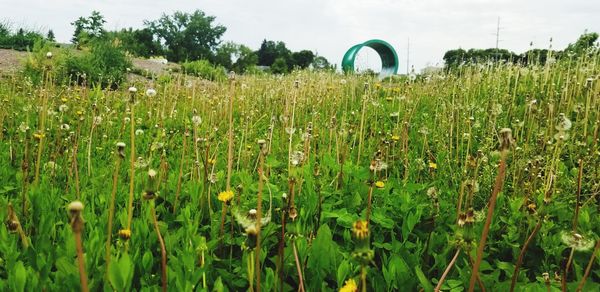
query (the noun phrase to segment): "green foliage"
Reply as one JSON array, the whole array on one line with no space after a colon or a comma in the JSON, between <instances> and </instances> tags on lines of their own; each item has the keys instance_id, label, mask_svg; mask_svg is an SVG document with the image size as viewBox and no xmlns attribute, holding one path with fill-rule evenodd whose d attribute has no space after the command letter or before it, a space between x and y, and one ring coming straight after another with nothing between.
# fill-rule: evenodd
<instances>
[{"instance_id":1,"label":"green foliage","mask_svg":"<svg viewBox=\"0 0 600 292\"><path fill-rule=\"evenodd\" d=\"M461 48L447 51L443 57L444 62L447 69L457 69L460 65L479 64L488 64L496 62L500 62L518 64L534 64L545 65L547 61L552 60L552 63L557 60L564 58L580 57L580 56L593 54L592 48L598 49L597 43L598 37L598 33L590 33L586 32L573 44L569 44L567 48L563 51L555 51L551 49L537 49L533 48L521 54L517 54L504 49L496 49L492 48L483 50L481 49L470 49L467 51Z\"/></svg>"},{"instance_id":2,"label":"green foliage","mask_svg":"<svg viewBox=\"0 0 600 292\"><path fill-rule=\"evenodd\" d=\"M230 82L207 82L175 73L163 78L133 82L138 91L86 88L75 82L60 82L70 59L83 58L77 70L101 68L88 54L112 60L95 50L113 50L90 43L89 50L76 51L40 45L30 54L32 68L41 71L38 83L18 77L0 80L0 170L0 218L8 222L0 227L0 291L80 291L74 238L66 205L77 198L84 204L83 250L90 291L156 291L161 286L161 252L153 218L166 246L169 291L248 291L259 272L262 291L298 291L301 272L305 291L336 291L347 283L361 285L364 274L367 291L431 291L439 283L442 291L465 291L471 275L472 262L485 222L490 198L499 170L499 144L509 143L506 173L493 215L479 273L481 283L487 290L508 291L522 247L539 221L541 228L529 243L516 284L517 291L559 291L562 283L554 279L574 252L565 287L574 292L591 260L592 266L583 291L598 291L600 284L599 254L593 255L594 244L600 238L600 193L598 144L600 108L597 100L599 55L567 58L547 66L493 63L488 66L462 66L458 72L436 72L427 79L390 78L380 82L368 76L302 71L282 76L245 74ZM116 196L109 268L104 257L113 178ZM224 69L203 61L187 63L193 74L224 77ZM259 270L255 270L256 252L252 211L262 203ZM158 172L156 200L141 201L151 168ZM131 237L117 235L127 227L130 179L134 179ZM10 201L23 229L26 240L13 231L7 206ZM230 189L234 200L221 202L218 193ZM439 280L456 253L457 257L442 285ZM362 229L353 224L370 216ZM506 139L504 127L511 127L512 139ZM127 144L121 154L116 142ZM151 87L157 95L143 93ZM263 202L256 202L261 189ZM226 173L231 169L229 188ZM48 49L54 57L45 58Z\"/></svg>"},{"instance_id":3,"label":"green foliage","mask_svg":"<svg viewBox=\"0 0 600 292\"><path fill-rule=\"evenodd\" d=\"M110 40L118 42L123 50L131 54L136 56L150 58L148 57L161 55L164 53L160 42L156 41L152 32L149 28L137 29L130 28L128 29L123 29L119 31L111 31L107 32L106 37Z\"/></svg>"},{"instance_id":4,"label":"green foliage","mask_svg":"<svg viewBox=\"0 0 600 292\"><path fill-rule=\"evenodd\" d=\"M215 17L206 15L202 10L197 10L192 13L188 13L177 11L171 15L163 14L160 19L152 21L145 21L145 25L147 26L158 41L164 45L167 57L170 61L177 62L188 60L193 61L203 59L212 60L214 52L220 40L226 29L223 25L214 24Z\"/></svg>"},{"instance_id":5,"label":"green foliage","mask_svg":"<svg viewBox=\"0 0 600 292\"><path fill-rule=\"evenodd\" d=\"M308 66L312 64L315 58L315 54L311 51L307 50L303 50L301 51L292 53L292 61L293 67L298 67L296 68L304 69L308 68Z\"/></svg>"},{"instance_id":6,"label":"green foliage","mask_svg":"<svg viewBox=\"0 0 600 292\"><path fill-rule=\"evenodd\" d=\"M132 64L129 58L121 48L116 44L105 41L98 40L91 43L88 51L74 51L67 49L53 49L47 44L37 43L33 51L26 60L23 73L27 78L35 84L40 84L46 78L50 78L61 84L69 84L74 83L81 84L85 84L89 86L99 86L103 88L116 88L125 80L127 68L131 68ZM47 52L53 52L53 57L49 58L46 56Z\"/></svg>"},{"instance_id":7,"label":"green foliage","mask_svg":"<svg viewBox=\"0 0 600 292\"><path fill-rule=\"evenodd\" d=\"M205 79L214 81L223 80L227 78L225 67L212 65L209 61L205 60L198 60L196 61L186 62L181 65L183 72L187 74L197 76Z\"/></svg>"},{"instance_id":8,"label":"green foliage","mask_svg":"<svg viewBox=\"0 0 600 292\"><path fill-rule=\"evenodd\" d=\"M13 33L10 27L7 23L0 23L0 49L12 49L21 51L32 50L36 42L43 42L46 40L43 35L38 32L21 28L18 29Z\"/></svg>"},{"instance_id":9,"label":"green foliage","mask_svg":"<svg viewBox=\"0 0 600 292\"><path fill-rule=\"evenodd\" d=\"M286 58L279 57L271 64L270 68L271 72L275 74L284 74L288 72L288 65L285 59Z\"/></svg>"},{"instance_id":10,"label":"green foliage","mask_svg":"<svg viewBox=\"0 0 600 292\"><path fill-rule=\"evenodd\" d=\"M104 29L104 25L106 22L103 16L97 11L93 11L90 16L86 17L80 17L70 24L74 27L74 33L71 41L79 48L86 45L90 42L101 38L105 36L106 30Z\"/></svg>"}]
</instances>

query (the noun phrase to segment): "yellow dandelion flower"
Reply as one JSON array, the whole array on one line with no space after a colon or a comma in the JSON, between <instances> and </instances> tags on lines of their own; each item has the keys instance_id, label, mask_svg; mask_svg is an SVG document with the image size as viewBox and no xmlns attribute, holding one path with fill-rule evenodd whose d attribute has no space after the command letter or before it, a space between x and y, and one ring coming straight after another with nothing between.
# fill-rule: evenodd
<instances>
[{"instance_id":1,"label":"yellow dandelion flower","mask_svg":"<svg viewBox=\"0 0 600 292\"><path fill-rule=\"evenodd\" d=\"M351 279L346 280L344 286L340 288L339 292L354 292L358 291L358 287L354 279L350 278Z\"/></svg>"},{"instance_id":2,"label":"yellow dandelion flower","mask_svg":"<svg viewBox=\"0 0 600 292\"><path fill-rule=\"evenodd\" d=\"M125 240L128 240L131 236L131 230L129 229L122 229L118 231L118 235L121 239Z\"/></svg>"},{"instance_id":3,"label":"yellow dandelion flower","mask_svg":"<svg viewBox=\"0 0 600 292\"><path fill-rule=\"evenodd\" d=\"M208 164L213 165L216 163L216 159L208 159Z\"/></svg>"},{"instance_id":4,"label":"yellow dandelion flower","mask_svg":"<svg viewBox=\"0 0 600 292\"><path fill-rule=\"evenodd\" d=\"M353 226L352 230L355 237L359 239L363 239L367 237L369 234L368 222L367 222L363 220L358 220L353 223Z\"/></svg>"},{"instance_id":5,"label":"yellow dandelion flower","mask_svg":"<svg viewBox=\"0 0 600 292\"><path fill-rule=\"evenodd\" d=\"M386 101L391 101L394 99L390 96L388 96L387 98L386 96Z\"/></svg>"},{"instance_id":6,"label":"yellow dandelion flower","mask_svg":"<svg viewBox=\"0 0 600 292\"><path fill-rule=\"evenodd\" d=\"M83 111L79 110L75 113L80 116L83 115Z\"/></svg>"},{"instance_id":7,"label":"yellow dandelion flower","mask_svg":"<svg viewBox=\"0 0 600 292\"><path fill-rule=\"evenodd\" d=\"M437 169L437 164L434 162L429 162L429 168L434 169L434 170Z\"/></svg>"},{"instance_id":8,"label":"yellow dandelion flower","mask_svg":"<svg viewBox=\"0 0 600 292\"><path fill-rule=\"evenodd\" d=\"M36 132L38 133L34 133L33 135L36 140L40 140L45 137L45 134L44 133Z\"/></svg>"},{"instance_id":9,"label":"yellow dandelion flower","mask_svg":"<svg viewBox=\"0 0 600 292\"><path fill-rule=\"evenodd\" d=\"M399 141L400 140L400 136L396 135L394 135L390 138L394 141Z\"/></svg>"},{"instance_id":10,"label":"yellow dandelion flower","mask_svg":"<svg viewBox=\"0 0 600 292\"><path fill-rule=\"evenodd\" d=\"M63 97L62 96L61 100L64 104L65 103L69 100L67 98Z\"/></svg>"},{"instance_id":11,"label":"yellow dandelion flower","mask_svg":"<svg viewBox=\"0 0 600 292\"><path fill-rule=\"evenodd\" d=\"M385 187L385 183L382 181L377 181L376 183L375 181L375 186L380 189L384 188Z\"/></svg>"},{"instance_id":12,"label":"yellow dandelion flower","mask_svg":"<svg viewBox=\"0 0 600 292\"><path fill-rule=\"evenodd\" d=\"M233 191L229 190L230 191L224 191L219 193L218 196L218 200L224 203L228 203L232 200L234 195Z\"/></svg>"}]
</instances>

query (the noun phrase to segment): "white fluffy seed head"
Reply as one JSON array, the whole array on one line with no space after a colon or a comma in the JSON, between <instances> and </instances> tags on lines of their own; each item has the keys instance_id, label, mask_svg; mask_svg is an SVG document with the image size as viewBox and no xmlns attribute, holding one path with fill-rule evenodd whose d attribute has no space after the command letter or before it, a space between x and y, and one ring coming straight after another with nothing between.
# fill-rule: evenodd
<instances>
[{"instance_id":1,"label":"white fluffy seed head","mask_svg":"<svg viewBox=\"0 0 600 292\"><path fill-rule=\"evenodd\" d=\"M157 95L157 93L155 89L151 88L150 88L146 90L146 96L151 97L153 97Z\"/></svg>"},{"instance_id":2,"label":"white fluffy seed head","mask_svg":"<svg viewBox=\"0 0 600 292\"><path fill-rule=\"evenodd\" d=\"M79 212L83 211L84 207L84 205L79 201L72 201L68 206L68 210L71 212Z\"/></svg>"}]
</instances>

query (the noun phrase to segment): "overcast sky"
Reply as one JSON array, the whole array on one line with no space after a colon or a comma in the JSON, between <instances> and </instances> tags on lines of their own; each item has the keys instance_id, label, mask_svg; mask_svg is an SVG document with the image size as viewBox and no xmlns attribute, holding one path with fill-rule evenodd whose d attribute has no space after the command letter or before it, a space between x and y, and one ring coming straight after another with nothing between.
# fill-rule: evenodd
<instances>
[{"instance_id":1,"label":"overcast sky","mask_svg":"<svg viewBox=\"0 0 600 292\"><path fill-rule=\"evenodd\" d=\"M586 30L600 32L600 0L409 0L174 0L0 0L0 20L9 21L15 26L24 26L41 30L53 29L59 42L69 42L73 31L70 22L81 16L88 16L92 10L99 10L107 21L106 28L110 30L127 27L141 27L144 20L158 19L163 13L169 14L177 10L191 12L198 9L215 16L217 22L228 27L223 39L245 44L257 50L263 39L284 41L291 50L310 49L338 64L346 50L353 45L374 38L386 40L395 47L400 59L400 72L406 72L407 40L410 39L410 63L418 69L441 62L445 51L456 48L484 48L495 47L497 20L500 16L500 46L519 53L528 49L531 41L535 47L547 48L552 36L554 49L562 49Z\"/></svg>"}]
</instances>

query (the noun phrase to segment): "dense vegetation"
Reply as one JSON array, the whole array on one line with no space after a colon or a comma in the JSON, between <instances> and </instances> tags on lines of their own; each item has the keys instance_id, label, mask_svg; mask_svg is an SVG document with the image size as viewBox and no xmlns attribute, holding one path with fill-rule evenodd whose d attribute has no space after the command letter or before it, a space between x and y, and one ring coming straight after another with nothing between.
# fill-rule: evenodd
<instances>
[{"instance_id":1,"label":"dense vegetation","mask_svg":"<svg viewBox=\"0 0 600 292\"><path fill-rule=\"evenodd\" d=\"M600 146L600 55L595 47L578 57L560 60L552 64L461 66L449 73L432 75L406 82L390 80L382 83L364 76L344 76L323 72L299 71L285 76L257 75L217 78L215 82L195 82L181 75L116 90L54 82L62 70L45 65L37 84L18 76L0 81L0 215L7 223L0 231L0 291L155 290L162 286L174 291L211 290L357 291L414 291L511 290L511 283L520 291L600 290L599 250L600 246ZM64 58L59 50L49 60Z\"/></svg>"},{"instance_id":2,"label":"dense vegetation","mask_svg":"<svg viewBox=\"0 0 600 292\"><path fill-rule=\"evenodd\" d=\"M454 69L462 64L485 64L491 62L507 62L515 64L545 64L547 61L552 63L559 59L563 59L571 58L575 56L583 54L589 49L594 47L598 47L598 33L592 32L586 32L574 43L570 44L563 50L553 50L552 45L552 39L550 39L549 49L543 49L533 48L533 43L531 43L532 49L520 54L503 49L494 48L484 49L473 49L465 50L461 48L447 51L443 57L444 62L447 69Z\"/></svg>"}]
</instances>

